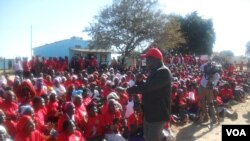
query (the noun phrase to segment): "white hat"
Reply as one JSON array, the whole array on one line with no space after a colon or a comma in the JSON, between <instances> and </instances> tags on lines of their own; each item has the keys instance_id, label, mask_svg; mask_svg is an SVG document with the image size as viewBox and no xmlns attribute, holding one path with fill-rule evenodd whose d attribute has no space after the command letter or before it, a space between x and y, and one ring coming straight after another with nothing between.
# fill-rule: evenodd
<instances>
[{"instance_id":1,"label":"white hat","mask_svg":"<svg viewBox=\"0 0 250 141\"><path fill-rule=\"evenodd\" d=\"M119 96L114 92L112 92L108 94L107 97L107 101L109 101L111 99L119 100Z\"/></svg>"}]
</instances>

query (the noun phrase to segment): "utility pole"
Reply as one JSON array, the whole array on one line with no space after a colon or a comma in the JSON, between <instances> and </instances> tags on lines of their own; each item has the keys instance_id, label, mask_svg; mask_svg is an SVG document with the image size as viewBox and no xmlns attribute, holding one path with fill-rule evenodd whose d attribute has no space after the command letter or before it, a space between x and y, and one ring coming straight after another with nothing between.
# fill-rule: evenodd
<instances>
[{"instance_id":1,"label":"utility pole","mask_svg":"<svg viewBox=\"0 0 250 141\"><path fill-rule=\"evenodd\" d=\"M30 37L31 41L30 39L30 45L31 57L32 59L32 26L31 24L30 31Z\"/></svg>"},{"instance_id":2,"label":"utility pole","mask_svg":"<svg viewBox=\"0 0 250 141\"><path fill-rule=\"evenodd\" d=\"M6 60L4 56L3 60L4 66L4 74L6 74L5 62Z\"/></svg>"}]
</instances>

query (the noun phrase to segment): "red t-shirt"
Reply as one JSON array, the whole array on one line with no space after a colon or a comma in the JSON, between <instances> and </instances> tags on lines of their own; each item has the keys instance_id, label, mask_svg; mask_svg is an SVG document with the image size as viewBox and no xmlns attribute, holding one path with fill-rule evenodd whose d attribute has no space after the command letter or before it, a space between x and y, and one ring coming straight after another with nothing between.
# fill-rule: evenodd
<instances>
[{"instance_id":1,"label":"red t-shirt","mask_svg":"<svg viewBox=\"0 0 250 141\"><path fill-rule=\"evenodd\" d=\"M60 117L58 120L57 125L57 129L58 133L61 133L63 130L63 125L64 121L71 119L65 114L64 114L61 116Z\"/></svg>"},{"instance_id":2,"label":"red t-shirt","mask_svg":"<svg viewBox=\"0 0 250 141\"><path fill-rule=\"evenodd\" d=\"M135 125L137 127L142 127L143 123L143 117L142 119L143 115L144 114L140 113L136 116L136 114L134 113L131 115L130 115L127 121L127 125L130 132L131 132L131 125Z\"/></svg>"},{"instance_id":3,"label":"red t-shirt","mask_svg":"<svg viewBox=\"0 0 250 141\"><path fill-rule=\"evenodd\" d=\"M127 94L123 93L124 94L120 94L119 104L120 103L122 105L127 105L128 103L129 98Z\"/></svg>"},{"instance_id":4,"label":"red t-shirt","mask_svg":"<svg viewBox=\"0 0 250 141\"><path fill-rule=\"evenodd\" d=\"M53 115L57 112L58 112L59 105L58 102L49 102L47 106L47 111L48 115Z\"/></svg>"},{"instance_id":5,"label":"red t-shirt","mask_svg":"<svg viewBox=\"0 0 250 141\"><path fill-rule=\"evenodd\" d=\"M218 105L222 105L223 103L223 102L220 96L217 96L216 98L216 102Z\"/></svg>"},{"instance_id":6,"label":"red t-shirt","mask_svg":"<svg viewBox=\"0 0 250 141\"><path fill-rule=\"evenodd\" d=\"M105 86L105 89L104 87L103 91L101 95L106 99L109 93L110 94L112 91L113 93L113 90L107 86Z\"/></svg>"},{"instance_id":7,"label":"red t-shirt","mask_svg":"<svg viewBox=\"0 0 250 141\"><path fill-rule=\"evenodd\" d=\"M17 123L11 120L6 120L4 124L4 126L5 126L7 131L12 138L14 138L16 133L16 125Z\"/></svg>"},{"instance_id":8,"label":"red t-shirt","mask_svg":"<svg viewBox=\"0 0 250 141\"><path fill-rule=\"evenodd\" d=\"M57 140L58 141L85 141L85 140L82 135L79 131L75 130L74 133L70 134L67 134L63 132L58 135Z\"/></svg>"},{"instance_id":9,"label":"red t-shirt","mask_svg":"<svg viewBox=\"0 0 250 141\"><path fill-rule=\"evenodd\" d=\"M76 105L75 110L75 117L77 126L81 128L82 129L86 123L87 121L87 112L85 107L83 103L82 105L78 107Z\"/></svg>"},{"instance_id":10,"label":"red t-shirt","mask_svg":"<svg viewBox=\"0 0 250 141\"><path fill-rule=\"evenodd\" d=\"M88 121L86 125L85 137L88 139L89 138L91 138L103 135L103 131L104 123L102 115L98 115L93 117L89 116Z\"/></svg>"},{"instance_id":11,"label":"red t-shirt","mask_svg":"<svg viewBox=\"0 0 250 141\"><path fill-rule=\"evenodd\" d=\"M6 102L2 102L0 105L0 107L3 111L7 117L14 116L17 114L18 106L15 102L8 103Z\"/></svg>"},{"instance_id":12,"label":"red t-shirt","mask_svg":"<svg viewBox=\"0 0 250 141\"><path fill-rule=\"evenodd\" d=\"M104 125L105 126L113 126L113 131L111 130L105 131L108 133L118 132L121 126L121 118L122 120L121 112L118 110L116 110L115 113L112 114L107 111L108 112L103 113Z\"/></svg>"},{"instance_id":13,"label":"red t-shirt","mask_svg":"<svg viewBox=\"0 0 250 141\"><path fill-rule=\"evenodd\" d=\"M37 130L36 130L32 132L30 136L25 135L23 132L17 132L14 140L17 141L44 141L44 140L41 133Z\"/></svg>"},{"instance_id":14,"label":"red t-shirt","mask_svg":"<svg viewBox=\"0 0 250 141\"><path fill-rule=\"evenodd\" d=\"M231 89L223 89L219 92L219 96L222 98L223 102L225 100L229 100L233 98L233 93Z\"/></svg>"},{"instance_id":15,"label":"red t-shirt","mask_svg":"<svg viewBox=\"0 0 250 141\"><path fill-rule=\"evenodd\" d=\"M172 103L176 103L176 101L177 93L175 92L176 93L172 93L171 96Z\"/></svg>"},{"instance_id":16,"label":"red t-shirt","mask_svg":"<svg viewBox=\"0 0 250 141\"><path fill-rule=\"evenodd\" d=\"M42 87L41 89L36 89L36 96L41 96L45 94L46 94L45 89L44 91Z\"/></svg>"},{"instance_id":17,"label":"red t-shirt","mask_svg":"<svg viewBox=\"0 0 250 141\"><path fill-rule=\"evenodd\" d=\"M85 107L89 105L91 103L92 99L88 96L88 97L83 98L83 102L85 106Z\"/></svg>"},{"instance_id":18,"label":"red t-shirt","mask_svg":"<svg viewBox=\"0 0 250 141\"><path fill-rule=\"evenodd\" d=\"M34 120L36 124L36 129L42 132L44 132L46 128L45 127L45 116L47 115L47 111L42 108L37 111L35 111L34 116Z\"/></svg>"}]
</instances>

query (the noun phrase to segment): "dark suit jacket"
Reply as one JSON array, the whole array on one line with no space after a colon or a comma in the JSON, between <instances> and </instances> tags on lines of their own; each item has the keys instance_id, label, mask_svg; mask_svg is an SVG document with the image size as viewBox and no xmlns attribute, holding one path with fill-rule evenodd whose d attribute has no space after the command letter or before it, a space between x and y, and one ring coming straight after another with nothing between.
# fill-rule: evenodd
<instances>
[{"instance_id":1,"label":"dark suit jacket","mask_svg":"<svg viewBox=\"0 0 250 141\"><path fill-rule=\"evenodd\" d=\"M171 112L170 103L171 84L172 76L170 70L164 65L162 65L153 70L152 70L147 79L145 84L138 86L134 86L127 89L128 94L142 94L142 101L143 107L144 117L147 122L153 122L168 121L170 117L170 110Z\"/></svg>"}]
</instances>

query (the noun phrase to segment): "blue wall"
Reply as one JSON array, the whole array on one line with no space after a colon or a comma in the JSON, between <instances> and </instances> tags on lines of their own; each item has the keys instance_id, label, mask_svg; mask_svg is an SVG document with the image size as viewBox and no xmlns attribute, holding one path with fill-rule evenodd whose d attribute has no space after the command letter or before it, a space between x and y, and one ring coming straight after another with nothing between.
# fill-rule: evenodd
<instances>
[{"instance_id":1,"label":"blue wall","mask_svg":"<svg viewBox=\"0 0 250 141\"><path fill-rule=\"evenodd\" d=\"M42 56L47 58L50 57L57 57L62 56L60 57L69 56L69 48L71 48L77 46L81 46L81 48L87 48L88 44L88 41L82 40L81 38L73 37L70 39L68 39L59 41L49 44L44 45L39 47L33 48L33 56Z\"/></svg>"},{"instance_id":2,"label":"blue wall","mask_svg":"<svg viewBox=\"0 0 250 141\"><path fill-rule=\"evenodd\" d=\"M14 59L0 59L0 70L8 69L12 69L12 65L14 61ZM11 63L11 64L10 65L10 63Z\"/></svg>"}]
</instances>

